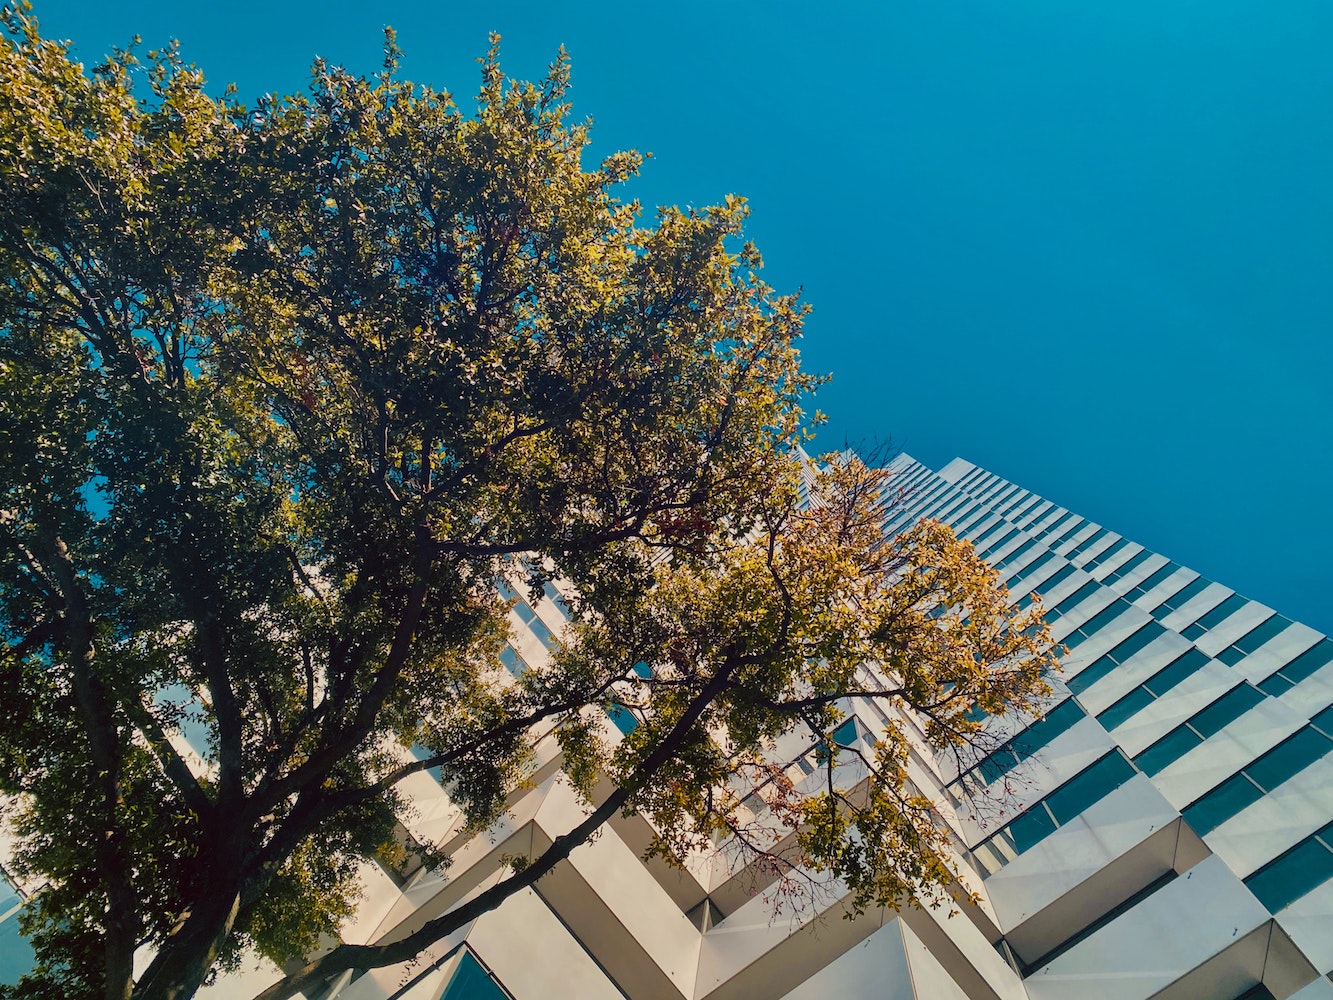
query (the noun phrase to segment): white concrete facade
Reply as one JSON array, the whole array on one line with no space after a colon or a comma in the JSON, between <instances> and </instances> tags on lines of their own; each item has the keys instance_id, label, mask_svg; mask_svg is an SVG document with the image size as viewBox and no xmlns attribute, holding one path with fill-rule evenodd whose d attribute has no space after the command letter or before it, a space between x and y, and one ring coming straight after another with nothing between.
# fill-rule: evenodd
<instances>
[{"instance_id":1,"label":"white concrete facade","mask_svg":"<svg viewBox=\"0 0 1333 1000\"><path fill-rule=\"evenodd\" d=\"M759 879L704 857L686 873L641 860L648 833L643 817L617 820L549 876L407 964L333 982L308 1000L614 999L663 1000L922 998L1165 1000L1333 1000L1333 645L1324 636L958 458L935 472L904 456L895 461L890 529L935 516L975 541L1018 599L1040 591L1056 637L1072 646L1044 722L997 718L987 724L1006 744L985 762L936 758L919 742L910 776L957 835L960 878L979 898L956 914L908 906L847 919L836 887L815 908L776 919ZM444 790L426 774L415 778L411 836L447 849L455 858L446 878L421 869L404 880L368 867L361 909L343 936L357 942L391 940L494 883L506 855L533 855L581 819L584 808L561 780L555 752L541 747L534 786L515 797L509 817L483 837L466 836ZM566 614L549 593L521 594L512 619L515 652L530 664L545 655L543 639L560 633ZM883 711L868 702L845 705L868 737L886 725ZM780 747L797 763L807 744Z\"/></svg>"}]
</instances>

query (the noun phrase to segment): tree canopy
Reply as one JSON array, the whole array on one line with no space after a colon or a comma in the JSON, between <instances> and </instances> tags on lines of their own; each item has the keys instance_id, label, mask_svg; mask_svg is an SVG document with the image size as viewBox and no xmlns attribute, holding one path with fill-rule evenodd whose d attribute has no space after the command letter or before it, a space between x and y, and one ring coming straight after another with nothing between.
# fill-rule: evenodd
<instances>
[{"instance_id":1,"label":"tree canopy","mask_svg":"<svg viewBox=\"0 0 1333 1000\"><path fill-rule=\"evenodd\" d=\"M564 55L537 84L507 81L491 48L474 108L398 76L391 34L383 74L365 79L317 61L307 93L243 103L206 94L202 75L174 51L116 54L89 71L21 9L6 10L0 52L0 685L0 780L18 875L44 883L21 917L38 961L14 996L184 998L249 947L280 961L312 960L268 995L285 996L340 971L396 963L542 876L616 812L637 810L659 831L651 850L677 862L720 838L772 857L778 877L799 867L843 880L860 906L942 897L953 881L943 837L905 778L906 746L890 726L866 757L867 787L799 799L778 781L767 787L786 839L761 838L740 819L738 777L768 772L775 738L798 725L830 741L849 693L914 707L941 748L970 740L977 713L1033 708L1052 660L1039 602L1020 614L971 548L929 521L891 539L881 530L884 475L848 455L822 462L803 501L798 453L812 423L803 408L819 379L802 370L796 346L807 307L761 281L759 252L743 240L744 200L646 213L614 192L642 163L629 152L586 166L587 127L570 120ZM356 865L369 858L393 865L402 779L433 767L474 828L485 829L529 774L537 725L558 739L566 776L587 798L587 820L490 890L396 944L316 949L356 905ZM496 662L509 632L502 582L558 580L570 585L573 622L545 662L514 678ZM604 723L610 706L632 706L645 721L623 740ZM204 759L191 759L178 736L189 725L208 733ZM866 692L859 665L878 662L892 683Z\"/></svg>"}]
</instances>

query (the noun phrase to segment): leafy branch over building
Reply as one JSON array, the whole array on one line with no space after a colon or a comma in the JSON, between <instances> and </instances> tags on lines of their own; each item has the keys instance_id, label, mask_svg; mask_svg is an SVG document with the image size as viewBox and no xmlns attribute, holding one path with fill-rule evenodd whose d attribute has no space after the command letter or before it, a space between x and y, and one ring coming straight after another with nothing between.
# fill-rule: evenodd
<instances>
[{"instance_id":1,"label":"leafy branch over building","mask_svg":"<svg viewBox=\"0 0 1333 1000\"><path fill-rule=\"evenodd\" d=\"M84 68L22 10L8 10L0 53L0 591L0 776L18 875L43 883L22 918L38 962L13 995L185 998L247 948L304 967L265 994L284 997L339 972L396 963L543 876L615 814L636 810L654 823L653 852L678 864L720 842L767 857L776 884L804 872L844 881L861 907L958 892L944 836L906 779L906 744L890 732L866 751L838 748L839 699L864 690L861 663L880 662L896 683L869 695L917 711L939 747L968 742L977 712L1032 707L1051 661L1039 605L1015 613L991 571L938 524L886 540L880 527L883 475L850 458L824 464L806 504L795 456L811 425L803 406L820 380L801 369L796 344L807 307L761 281L759 252L742 240L745 202L645 214L613 193L641 164L631 152L585 167L586 127L570 123L564 56L535 84L506 81L492 47L474 110L398 76L392 35L383 74L368 80L317 62L308 93L244 104L206 94L201 74L170 50ZM587 818L493 887L394 943L319 948L355 907L358 863L403 864L405 850L440 865L431 845L403 843L401 780L434 768L473 829L485 829L527 778L541 736L558 741L566 776L585 798ZM514 677L499 665L509 632L501 582L569 585L574 621L545 661ZM775 740L798 725L822 740L830 779L823 795L802 798L770 774ZM757 786L780 830L749 823L738 789ZM606 711L633 709L643 722L623 739L607 723ZM864 774L852 793L832 779L854 753ZM208 750L194 758L180 733L202 725Z\"/></svg>"}]
</instances>

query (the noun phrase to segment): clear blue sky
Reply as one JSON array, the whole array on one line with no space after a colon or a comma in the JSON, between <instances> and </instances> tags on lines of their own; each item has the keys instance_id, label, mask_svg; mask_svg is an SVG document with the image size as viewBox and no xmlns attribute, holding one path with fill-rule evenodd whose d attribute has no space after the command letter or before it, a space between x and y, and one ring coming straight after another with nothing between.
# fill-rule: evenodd
<instances>
[{"instance_id":1,"label":"clear blue sky","mask_svg":"<svg viewBox=\"0 0 1333 1000\"><path fill-rule=\"evenodd\" d=\"M1327 497L1333 484L1333 57L1333 6L1322 0L1125 0L1095 4L1037 0L894 0L890 3L529 3L167 2L37 0L46 34L71 38L89 63L136 32L152 47L176 36L216 86L235 81L243 98L300 88L314 54L368 73L379 67L384 23L398 27L406 76L471 96L489 30L503 33L503 63L511 75L539 76L562 42L573 58L575 112L595 118L595 151L634 147L656 154L632 192L646 203L710 204L733 192L751 199L752 231L778 289L803 287L814 308L804 347L809 367L834 374L818 404L833 417L819 444L888 436L936 468L958 453L1324 631L1333 631L1333 542Z\"/></svg>"}]
</instances>

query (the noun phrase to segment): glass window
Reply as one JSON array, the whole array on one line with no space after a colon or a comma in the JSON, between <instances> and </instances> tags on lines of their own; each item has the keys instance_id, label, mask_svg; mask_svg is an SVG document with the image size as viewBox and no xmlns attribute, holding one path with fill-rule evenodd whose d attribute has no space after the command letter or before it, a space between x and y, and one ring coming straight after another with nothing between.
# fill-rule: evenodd
<instances>
[{"instance_id":1,"label":"glass window","mask_svg":"<svg viewBox=\"0 0 1333 1000\"><path fill-rule=\"evenodd\" d=\"M1103 628L1118 620L1131 606L1120 598L1115 601L1062 640L1063 644L1072 650L1097 633Z\"/></svg>"},{"instance_id":2,"label":"glass window","mask_svg":"<svg viewBox=\"0 0 1333 1000\"><path fill-rule=\"evenodd\" d=\"M1058 824L1062 825L1079 815L1133 777L1135 770L1126 758L1117 751L1104 757L1051 793L1046 798L1046 802Z\"/></svg>"},{"instance_id":3,"label":"glass window","mask_svg":"<svg viewBox=\"0 0 1333 1000\"><path fill-rule=\"evenodd\" d=\"M1321 731L1326 735L1333 736L1333 704L1314 716L1311 720L1311 724Z\"/></svg>"},{"instance_id":4,"label":"glass window","mask_svg":"<svg viewBox=\"0 0 1333 1000\"><path fill-rule=\"evenodd\" d=\"M1266 753L1181 812L1197 833L1204 835L1238 813L1265 793L1272 791L1298 773L1333 750L1333 740L1307 725L1285 741Z\"/></svg>"},{"instance_id":5,"label":"glass window","mask_svg":"<svg viewBox=\"0 0 1333 1000\"><path fill-rule=\"evenodd\" d=\"M1044 594L1048 593L1075 572L1076 568L1070 565L1066 565L1046 579L1030 588ZM1030 574L1034 568L1030 565L1019 572L1025 574ZM1046 562L1042 566L1050 564Z\"/></svg>"},{"instance_id":6,"label":"glass window","mask_svg":"<svg viewBox=\"0 0 1333 1000\"><path fill-rule=\"evenodd\" d=\"M1047 546L1053 549L1069 536L1088 524L1086 520L1080 517L1075 516L1073 521L1072 521L1058 533L1049 538Z\"/></svg>"},{"instance_id":7,"label":"glass window","mask_svg":"<svg viewBox=\"0 0 1333 1000\"><path fill-rule=\"evenodd\" d=\"M1201 710L1187 722L1205 738L1217 733L1263 700L1262 694L1248 683L1242 683L1228 692L1211 705Z\"/></svg>"},{"instance_id":8,"label":"glass window","mask_svg":"<svg viewBox=\"0 0 1333 1000\"><path fill-rule=\"evenodd\" d=\"M1108 573L1103 581L1108 583L1118 580L1132 572L1154 554L1150 550L1143 549L1120 566Z\"/></svg>"},{"instance_id":9,"label":"glass window","mask_svg":"<svg viewBox=\"0 0 1333 1000\"><path fill-rule=\"evenodd\" d=\"M1105 528L1101 528L1076 546L1067 556L1071 561L1078 556L1096 546L1110 531Z\"/></svg>"},{"instance_id":10,"label":"glass window","mask_svg":"<svg viewBox=\"0 0 1333 1000\"><path fill-rule=\"evenodd\" d=\"M1039 804L1021 815L1008 825L1005 831L1016 854L1020 854L1038 843L1059 827L1044 807Z\"/></svg>"},{"instance_id":11,"label":"glass window","mask_svg":"<svg viewBox=\"0 0 1333 1000\"><path fill-rule=\"evenodd\" d=\"M1108 730L1112 730L1145 708L1156 699L1146 688L1140 687L1131 691L1097 716L1098 721Z\"/></svg>"},{"instance_id":12,"label":"glass window","mask_svg":"<svg viewBox=\"0 0 1333 1000\"><path fill-rule=\"evenodd\" d=\"M986 869L987 874L992 874L1013 859L1086 810L1132 778L1136 771L1118 750L1106 755L1031 806L1007 826L974 849L974 855Z\"/></svg>"},{"instance_id":13,"label":"glass window","mask_svg":"<svg viewBox=\"0 0 1333 1000\"><path fill-rule=\"evenodd\" d=\"M1038 541L1035 539L1030 539L1007 555L1002 559L992 564L998 570L1015 562L1037 545Z\"/></svg>"},{"instance_id":14,"label":"glass window","mask_svg":"<svg viewBox=\"0 0 1333 1000\"><path fill-rule=\"evenodd\" d=\"M1203 741L1202 737L1186 726L1180 726L1168 733L1134 758L1135 764L1148 775L1157 774Z\"/></svg>"},{"instance_id":15,"label":"glass window","mask_svg":"<svg viewBox=\"0 0 1333 1000\"><path fill-rule=\"evenodd\" d=\"M1081 694L1098 681L1114 670L1118 664L1108 656L1104 655L1094 661L1076 675L1066 680L1066 685L1074 695Z\"/></svg>"},{"instance_id":16,"label":"glass window","mask_svg":"<svg viewBox=\"0 0 1333 1000\"><path fill-rule=\"evenodd\" d=\"M1189 601L1211 585L1211 581L1200 576L1173 595L1165 600L1152 611L1152 615L1157 618L1161 618L1182 607Z\"/></svg>"},{"instance_id":17,"label":"glass window","mask_svg":"<svg viewBox=\"0 0 1333 1000\"><path fill-rule=\"evenodd\" d=\"M506 644L499 655L499 659L509 672L516 677L524 673L529 669L529 665L511 645Z\"/></svg>"},{"instance_id":18,"label":"glass window","mask_svg":"<svg viewBox=\"0 0 1333 1000\"><path fill-rule=\"evenodd\" d=\"M439 1000L506 1000L508 995L487 972L468 948L464 947L460 961Z\"/></svg>"},{"instance_id":19,"label":"glass window","mask_svg":"<svg viewBox=\"0 0 1333 1000\"><path fill-rule=\"evenodd\" d=\"M1130 692L1098 716L1098 720L1109 730L1121 724L1181 683L1208 662L1208 657L1192 648L1152 676L1139 687Z\"/></svg>"},{"instance_id":20,"label":"glass window","mask_svg":"<svg viewBox=\"0 0 1333 1000\"><path fill-rule=\"evenodd\" d=\"M514 604L514 610L541 643L549 648L554 643L554 635L528 603L521 598Z\"/></svg>"},{"instance_id":21,"label":"glass window","mask_svg":"<svg viewBox=\"0 0 1333 1000\"><path fill-rule=\"evenodd\" d=\"M633 731L639 725L639 721L632 711L620 704L614 704L605 709L607 715L621 733L627 735Z\"/></svg>"},{"instance_id":22,"label":"glass window","mask_svg":"<svg viewBox=\"0 0 1333 1000\"><path fill-rule=\"evenodd\" d=\"M1314 729L1307 726L1247 766L1244 771L1267 791L1271 791L1301 771L1333 750L1333 740Z\"/></svg>"},{"instance_id":23,"label":"glass window","mask_svg":"<svg viewBox=\"0 0 1333 1000\"><path fill-rule=\"evenodd\" d=\"M1229 646L1217 654L1217 658L1232 667L1245 656L1260 648L1285 630L1292 622L1279 615L1273 615Z\"/></svg>"},{"instance_id":24,"label":"glass window","mask_svg":"<svg viewBox=\"0 0 1333 1000\"><path fill-rule=\"evenodd\" d=\"M1096 556L1088 560L1085 565L1085 569L1090 570L1113 558L1126 547L1131 544L1129 540L1122 537Z\"/></svg>"},{"instance_id":25,"label":"glass window","mask_svg":"<svg viewBox=\"0 0 1333 1000\"><path fill-rule=\"evenodd\" d=\"M1155 775L1207 738L1220 731L1263 699L1263 695L1255 688L1247 683L1242 683L1174 729L1137 756L1134 761L1146 774Z\"/></svg>"},{"instance_id":26,"label":"glass window","mask_svg":"<svg viewBox=\"0 0 1333 1000\"><path fill-rule=\"evenodd\" d=\"M1231 777L1182 811L1182 815L1194 831L1202 837L1262 797L1263 791L1241 773Z\"/></svg>"},{"instance_id":27,"label":"glass window","mask_svg":"<svg viewBox=\"0 0 1333 1000\"><path fill-rule=\"evenodd\" d=\"M19 932L17 911L9 912L20 904L20 898L13 891L4 877L0 874L0 984L13 986L23 974L31 972L35 964L35 955L28 941Z\"/></svg>"},{"instance_id":28,"label":"glass window","mask_svg":"<svg viewBox=\"0 0 1333 1000\"><path fill-rule=\"evenodd\" d=\"M1144 687L1160 698L1207 664L1209 658L1198 649L1190 649L1170 663L1144 682Z\"/></svg>"},{"instance_id":29,"label":"glass window","mask_svg":"<svg viewBox=\"0 0 1333 1000\"><path fill-rule=\"evenodd\" d=\"M841 746L849 746L860 738L860 731L855 717L846 720L834 730L831 736L832 742Z\"/></svg>"},{"instance_id":30,"label":"glass window","mask_svg":"<svg viewBox=\"0 0 1333 1000\"><path fill-rule=\"evenodd\" d=\"M1144 580L1130 589L1126 595L1127 600L1132 601L1149 592L1180 569L1181 567L1173 562L1168 562L1151 574Z\"/></svg>"},{"instance_id":31,"label":"glass window","mask_svg":"<svg viewBox=\"0 0 1333 1000\"><path fill-rule=\"evenodd\" d=\"M1089 581L1073 593L1062 600L1048 612L1048 621L1054 621L1066 614L1073 609L1084 600L1096 593L1101 587L1096 581Z\"/></svg>"},{"instance_id":32,"label":"glass window","mask_svg":"<svg viewBox=\"0 0 1333 1000\"><path fill-rule=\"evenodd\" d=\"M544 591L546 595L553 603L562 615L568 620L571 616L571 611L564 597L554 585L551 581L544 584Z\"/></svg>"},{"instance_id":33,"label":"glass window","mask_svg":"<svg viewBox=\"0 0 1333 1000\"><path fill-rule=\"evenodd\" d=\"M1258 686L1269 695L1278 696L1291 686L1299 683L1333 660L1333 642L1324 637L1313 647L1283 666L1273 675Z\"/></svg>"},{"instance_id":34,"label":"glass window","mask_svg":"<svg viewBox=\"0 0 1333 1000\"><path fill-rule=\"evenodd\" d=\"M978 552L986 552L998 548L1018 533L1018 529L1012 527L1002 520L998 525L975 543L974 546ZM1001 534L996 535L999 529L1009 529Z\"/></svg>"},{"instance_id":35,"label":"glass window","mask_svg":"<svg viewBox=\"0 0 1333 1000\"><path fill-rule=\"evenodd\" d=\"M1193 640L1212 629L1249 603L1246 599L1237 594L1233 594L1215 608L1202 616L1194 623L1182 631L1186 638Z\"/></svg>"},{"instance_id":36,"label":"glass window","mask_svg":"<svg viewBox=\"0 0 1333 1000\"><path fill-rule=\"evenodd\" d=\"M1245 880L1246 885L1271 913L1276 913L1333 877L1333 841L1330 837L1331 827L1326 828L1296 845Z\"/></svg>"},{"instance_id":37,"label":"glass window","mask_svg":"<svg viewBox=\"0 0 1333 1000\"><path fill-rule=\"evenodd\" d=\"M1015 735L1000 748L971 770L976 771L986 783L993 782L1039 752L1083 718L1086 714L1076 701L1070 697L1049 711L1046 716Z\"/></svg>"},{"instance_id":38,"label":"glass window","mask_svg":"<svg viewBox=\"0 0 1333 1000\"><path fill-rule=\"evenodd\" d=\"M1074 516L1071 512L1065 511L1059 514L1055 513L1063 509L1053 507L1048 509L1043 517L1044 523L1039 524L1036 532L1040 538L1045 536Z\"/></svg>"}]
</instances>

